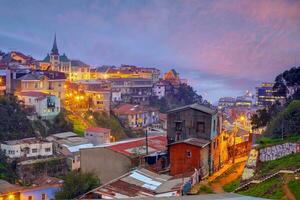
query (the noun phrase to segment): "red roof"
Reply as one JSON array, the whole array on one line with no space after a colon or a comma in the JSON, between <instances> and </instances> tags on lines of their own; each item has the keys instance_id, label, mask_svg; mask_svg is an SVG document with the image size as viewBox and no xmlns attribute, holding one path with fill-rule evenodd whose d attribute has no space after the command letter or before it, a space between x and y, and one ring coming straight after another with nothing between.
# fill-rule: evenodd
<instances>
[{"instance_id":1,"label":"red roof","mask_svg":"<svg viewBox=\"0 0 300 200\"><path fill-rule=\"evenodd\" d=\"M153 107L138 105L127 104L123 104L117 107L118 108L113 109L113 112L119 115L122 115L135 114L149 112L158 111L158 109Z\"/></svg>"},{"instance_id":2,"label":"red roof","mask_svg":"<svg viewBox=\"0 0 300 200\"><path fill-rule=\"evenodd\" d=\"M110 132L110 129L108 129L100 127L90 127L86 129L86 132L90 132L101 133L106 133Z\"/></svg>"},{"instance_id":3,"label":"red roof","mask_svg":"<svg viewBox=\"0 0 300 200\"><path fill-rule=\"evenodd\" d=\"M54 95L47 94L42 92L32 91L29 91L25 92L21 92L20 91L19 96L24 96L37 97L41 97L52 96Z\"/></svg>"},{"instance_id":4,"label":"red roof","mask_svg":"<svg viewBox=\"0 0 300 200\"><path fill-rule=\"evenodd\" d=\"M141 147L146 145L146 141L144 136L143 138L138 138L133 140L118 142L115 144L110 145L106 147L112 150L128 156L134 155L134 152L131 152L132 149L135 148ZM166 150L167 140L166 136L152 136L148 137L148 146L151 151L151 149L154 151L162 151ZM152 151L148 152L151 153L151 152Z\"/></svg>"}]
</instances>

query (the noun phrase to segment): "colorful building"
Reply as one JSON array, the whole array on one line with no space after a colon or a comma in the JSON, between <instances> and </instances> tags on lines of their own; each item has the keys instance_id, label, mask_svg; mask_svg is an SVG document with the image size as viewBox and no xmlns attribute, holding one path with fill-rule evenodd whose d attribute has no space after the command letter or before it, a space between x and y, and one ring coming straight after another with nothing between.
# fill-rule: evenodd
<instances>
[{"instance_id":1,"label":"colorful building","mask_svg":"<svg viewBox=\"0 0 300 200\"><path fill-rule=\"evenodd\" d=\"M26 91L28 92L23 92L17 93L18 99L27 107L32 107L34 111L34 115L35 114L43 119L52 119L57 116L60 112L61 108L60 103L60 99L57 97L53 95L47 94L42 92L30 91Z\"/></svg>"},{"instance_id":2,"label":"colorful building","mask_svg":"<svg viewBox=\"0 0 300 200\"><path fill-rule=\"evenodd\" d=\"M33 92L31 91L47 93L48 94L57 96L61 100L65 98L65 84L66 78L65 74L61 72L49 71L33 71L31 72L26 74L15 80L16 81L18 82L17 85L15 92Z\"/></svg>"},{"instance_id":3,"label":"colorful building","mask_svg":"<svg viewBox=\"0 0 300 200\"><path fill-rule=\"evenodd\" d=\"M88 80L91 78L90 75L90 66L79 60L73 60L68 58L65 54L61 55L59 53L56 40L56 34L55 36L53 46L50 53L42 60L38 62L38 69L45 70L57 71L62 72L67 74L68 80L72 81L83 80Z\"/></svg>"},{"instance_id":4,"label":"colorful building","mask_svg":"<svg viewBox=\"0 0 300 200\"><path fill-rule=\"evenodd\" d=\"M114 114L119 118L124 125L135 129L135 128L142 129L142 128L159 122L159 111L157 108L146 106L140 105L126 104L122 104L113 109Z\"/></svg>"},{"instance_id":5,"label":"colorful building","mask_svg":"<svg viewBox=\"0 0 300 200\"><path fill-rule=\"evenodd\" d=\"M208 158L209 168L209 172L211 173L218 170L222 164L221 150L222 134L222 117L218 114L217 110L196 103L171 110L167 112L167 130L168 142L169 146L174 143L181 142L191 138L200 139L206 140L210 142L209 147L209 154ZM172 155L169 156L172 157Z\"/></svg>"}]
</instances>

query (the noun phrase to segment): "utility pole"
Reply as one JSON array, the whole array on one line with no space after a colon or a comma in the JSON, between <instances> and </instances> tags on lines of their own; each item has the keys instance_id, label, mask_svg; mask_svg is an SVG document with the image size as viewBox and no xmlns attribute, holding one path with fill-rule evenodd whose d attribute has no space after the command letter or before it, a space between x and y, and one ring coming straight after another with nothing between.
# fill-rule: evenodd
<instances>
[{"instance_id":1,"label":"utility pole","mask_svg":"<svg viewBox=\"0 0 300 200\"><path fill-rule=\"evenodd\" d=\"M147 127L145 131L146 143L146 155L148 155L148 134Z\"/></svg>"},{"instance_id":2,"label":"utility pole","mask_svg":"<svg viewBox=\"0 0 300 200\"><path fill-rule=\"evenodd\" d=\"M236 134L238 130L237 124L235 124L234 130L233 135L234 133L233 137L234 137L233 152L233 157L232 162L234 165L235 161L235 156L236 152L235 154L236 148L235 149L236 141Z\"/></svg>"},{"instance_id":3,"label":"utility pole","mask_svg":"<svg viewBox=\"0 0 300 200\"><path fill-rule=\"evenodd\" d=\"M281 123L281 135L283 141L284 138L284 118Z\"/></svg>"}]
</instances>

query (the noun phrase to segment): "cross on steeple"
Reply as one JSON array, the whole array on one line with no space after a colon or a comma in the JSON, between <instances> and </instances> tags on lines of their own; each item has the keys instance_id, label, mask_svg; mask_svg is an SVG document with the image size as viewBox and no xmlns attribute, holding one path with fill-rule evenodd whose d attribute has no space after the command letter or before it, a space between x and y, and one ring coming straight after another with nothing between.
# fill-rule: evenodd
<instances>
[{"instance_id":1,"label":"cross on steeple","mask_svg":"<svg viewBox=\"0 0 300 200\"><path fill-rule=\"evenodd\" d=\"M55 34L53 46L51 52L51 54L55 55L59 55L58 48L57 47L56 36L56 32Z\"/></svg>"}]
</instances>

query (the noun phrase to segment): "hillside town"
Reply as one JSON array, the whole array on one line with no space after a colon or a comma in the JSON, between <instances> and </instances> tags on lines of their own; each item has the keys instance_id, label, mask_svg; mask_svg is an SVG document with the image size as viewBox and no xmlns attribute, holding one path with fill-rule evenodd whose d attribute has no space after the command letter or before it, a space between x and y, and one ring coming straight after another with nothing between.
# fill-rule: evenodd
<instances>
[{"instance_id":1,"label":"hillside town","mask_svg":"<svg viewBox=\"0 0 300 200\"><path fill-rule=\"evenodd\" d=\"M225 0L49 0L0 0L0 200L66 200L70 199L175 200L300 200L300 11L300 0Z\"/></svg>"},{"instance_id":2,"label":"hillside town","mask_svg":"<svg viewBox=\"0 0 300 200\"><path fill-rule=\"evenodd\" d=\"M106 199L183 196L202 193L224 193L223 187L237 180L240 184L235 189L241 190L251 184L252 178L256 176L255 164L277 159L300 151L300 143L284 143L279 147L275 147L270 150L264 146L258 150L257 143L267 127L253 122L255 116L259 119L258 111L265 111L275 104L284 105L287 101L286 95L275 94L276 84L267 82L262 83L256 87L256 95L249 92L237 97L222 97L215 106L205 100L192 89L187 80L180 76L176 69L171 69L163 74L159 68L127 65L115 66L92 66L77 59L72 59L59 51L57 39L55 34L52 47L44 59L37 59L17 51L0 52L0 106L3 123L1 123L1 146L0 191L0 200L25 199L65 199L69 198L90 199ZM66 187L65 182L87 174L86 184L91 183L85 191L72 193ZM275 149L280 152L270 155ZM288 137L288 131L281 138ZM299 162L292 167L299 166Z\"/></svg>"}]
</instances>

